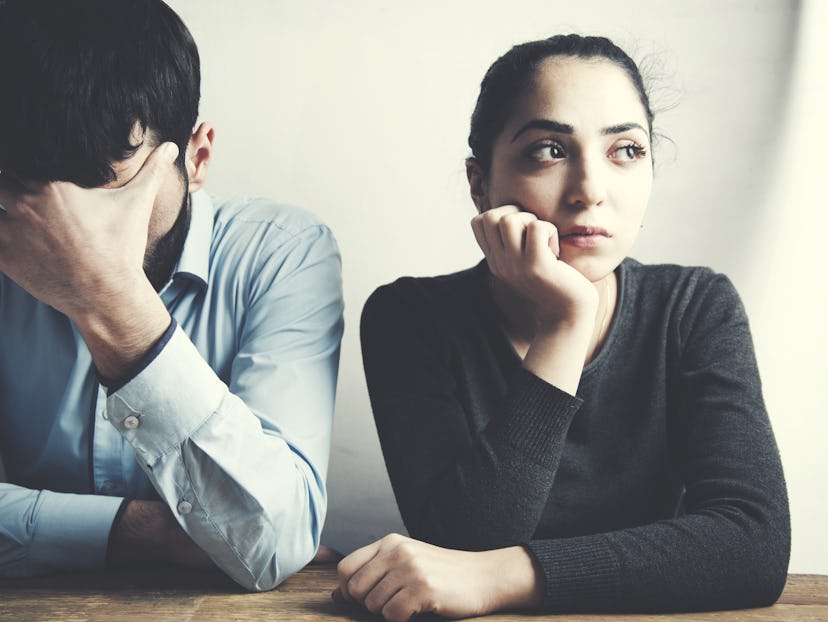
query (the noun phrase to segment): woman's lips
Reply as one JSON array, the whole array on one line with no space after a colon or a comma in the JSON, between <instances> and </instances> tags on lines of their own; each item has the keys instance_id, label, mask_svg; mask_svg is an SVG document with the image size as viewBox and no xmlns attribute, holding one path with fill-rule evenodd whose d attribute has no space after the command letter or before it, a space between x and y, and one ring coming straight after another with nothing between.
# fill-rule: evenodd
<instances>
[{"instance_id":1,"label":"woman's lips","mask_svg":"<svg viewBox=\"0 0 828 622\"><path fill-rule=\"evenodd\" d=\"M606 241L611 237L605 229L598 227L593 227L577 226L567 229L567 231L559 236L559 243L583 249L596 248Z\"/></svg>"}]
</instances>

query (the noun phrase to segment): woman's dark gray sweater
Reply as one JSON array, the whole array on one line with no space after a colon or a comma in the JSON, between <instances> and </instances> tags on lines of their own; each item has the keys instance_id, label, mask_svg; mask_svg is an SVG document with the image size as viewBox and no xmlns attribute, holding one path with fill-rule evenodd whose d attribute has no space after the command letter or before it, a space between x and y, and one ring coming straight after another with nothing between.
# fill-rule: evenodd
<instances>
[{"instance_id":1,"label":"woman's dark gray sweater","mask_svg":"<svg viewBox=\"0 0 828 622\"><path fill-rule=\"evenodd\" d=\"M389 474L404 522L412 536L445 547L480 550L523 544L532 555L546 580L546 611L676 611L752 607L774 603L785 583L790 545L790 527L786 491L779 455L764 404L747 318L730 280L707 269L644 265L627 258L617 270L620 296L608 335L598 355L584 368L576 398L526 372L503 329L503 321L489 291L486 262L463 272L432 278L404 278L378 289L365 304L361 327L363 358L373 410Z\"/></svg>"}]
</instances>

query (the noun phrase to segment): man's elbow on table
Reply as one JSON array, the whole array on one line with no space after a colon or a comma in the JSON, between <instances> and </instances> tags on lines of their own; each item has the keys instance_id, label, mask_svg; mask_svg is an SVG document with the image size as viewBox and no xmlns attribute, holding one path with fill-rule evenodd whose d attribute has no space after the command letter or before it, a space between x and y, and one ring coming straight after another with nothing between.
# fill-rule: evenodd
<instances>
[{"instance_id":1,"label":"man's elbow on table","mask_svg":"<svg viewBox=\"0 0 828 622\"><path fill-rule=\"evenodd\" d=\"M216 564L232 579L246 590L257 592L272 590L311 561L319 545L326 507L325 493L320 490L318 498L309 497L300 513L288 507L268 519L250 521L248 530L238 525L227 531L225 538L228 543L236 542L236 546L224 546L219 554L211 556Z\"/></svg>"},{"instance_id":2,"label":"man's elbow on table","mask_svg":"<svg viewBox=\"0 0 828 622\"><path fill-rule=\"evenodd\" d=\"M247 590L253 592L262 592L271 590L275 588L286 579L300 570L312 560L318 546L313 542L319 538L308 538L298 543L290 543L290 547L276 546L276 551L272 553L256 571L249 569L231 576L237 583Z\"/></svg>"}]
</instances>

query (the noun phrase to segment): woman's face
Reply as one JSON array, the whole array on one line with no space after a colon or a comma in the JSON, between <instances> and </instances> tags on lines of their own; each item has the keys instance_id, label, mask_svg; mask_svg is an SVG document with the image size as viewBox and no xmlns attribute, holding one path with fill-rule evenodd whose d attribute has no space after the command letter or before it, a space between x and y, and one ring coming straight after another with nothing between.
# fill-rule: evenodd
<instances>
[{"instance_id":1,"label":"woman's face","mask_svg":"<svg viewBox=\"0 0 828 622\"><path fill-rule=\"evenodd\" d=\"M608 60L551 57L540 64L533 86L518 100L514 113L494 142L490 174L480 180L480 191L475 195L474 180L471 188L478 208L483 210L504 205L513 205L555 225L559 234L560 258L594 282L609 274L629 252L639 232L651 191L653 173L647 117L636 90L624 70Z\"/></svg>"}]
</instances>

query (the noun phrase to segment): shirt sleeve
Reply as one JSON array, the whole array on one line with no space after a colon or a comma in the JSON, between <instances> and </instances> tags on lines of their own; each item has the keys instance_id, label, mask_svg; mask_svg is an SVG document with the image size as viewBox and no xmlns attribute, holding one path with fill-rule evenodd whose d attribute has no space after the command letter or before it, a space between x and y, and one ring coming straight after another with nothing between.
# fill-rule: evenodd
<instances>
[{"instance_id":1,"label":"shirt sleeve","mask_svg":"<svg viewBox=\"0 0 828 622\"><path fill-rule=\"evenodd\" d=\"M109 531L123 499L115 497L61 493L28 489L10 484L0 483L0 577L22 577L51 572L86 570L99 570L105 566Z\"/></svg>"},{"instance_id":2,"label":"shirt sleeve","mask_svg":"<svg viewBox=\"0 0 828 622\"><path fill-rule=\"evenodd\" d=\"M105 566L109 534L115 516L122 502L120 497L64 493L26 488L0 480L0 577L25 577L53 572L102 570ZM3 303L5 276L0 272L0 307Z\"/></svg>"},{"instance_id":3,"label":"shirt sleeve","mask_svg":"<svg viewBox=\"0 0 828 622\"><path fill-rule=\"evenodd\" d=\"M340 258L335 242L327 227L309 227L273 252L262 252L261 264L254 269L254 282L248 284L244 323L238 334L238 351L233 361L229 386L219 379L181 328L176 328L163 349L135 378L109 396L107 406L111 422L134 448L140 464L187 534L233 579L249 590L268 590L310 561L318 545L326 509L325 478L329 453L343 311Z\"/></svg>"},{"instance_id":4,"label":"shirt sleeve","mask_svg":"<svg viewBox=\"0 0 828 622\"><path fill-rule=\"evenodd\" d=\"M568 427L583 401L559 389L518 367L494 416L482 430L474 429L458 396L469 388L457 385L463 363L447 349L452 337L439 316L441 310L430 309L415 297L392 286L378 289L364 306L361 325L363 360L371 402L386 465L402 517L411 536L439 545L470 550L482 550L519 544L533 536L558 468Z\"/></svg>"},{"instance_id":5,"label":"shirt sleeve","mask_svg":"<svg viewBox=\"0 0 828 622\"><path fill-rule=\"evenodd\" d=\"M684 611L747 608L773 604L785 585L790 548L790 521L785 484L780 458L764 403L747 319L738 296L729 280L718 274L701 287L672 328L672 337L679 345L680 356L671 375L676 406L669 416L675 421L672 446L685 483L684 509L677 517L627 529L567 539L530 541L525 545L542 569L546 584L545 609L552 611Z\"/></svg>"}]
</instances>

